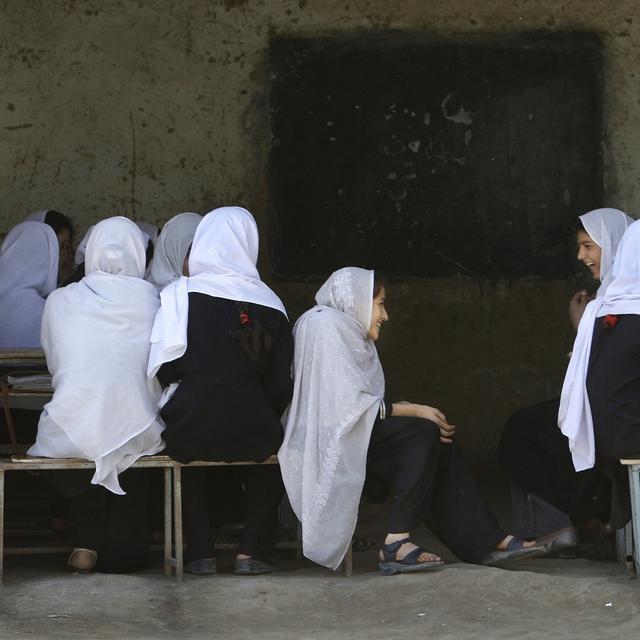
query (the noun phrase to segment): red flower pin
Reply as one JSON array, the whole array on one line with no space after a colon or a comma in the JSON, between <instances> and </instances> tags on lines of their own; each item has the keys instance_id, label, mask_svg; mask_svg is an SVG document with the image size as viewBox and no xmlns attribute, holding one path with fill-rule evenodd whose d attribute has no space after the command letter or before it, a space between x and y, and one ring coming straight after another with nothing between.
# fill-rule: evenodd
<instances>
[{"instance_id":1,"label":"red flower pin","mask_svg":"<svg viewBox=\"0 0 640 640\"><path fill-rule=\"evenodd\" d=\"M244 312L241 312L239 318L240 316L240 321L243 326L247 325L251 322L250 321L248 313Z\"/></svg>"},{"instance_id":2,"label":"red flower pin","mask_svg":"<svg viewBox=\"0 0 640 640\"><path fill-rule=\"evenodd\" d=\"M604 326L610 329L614 328L618 321L618 316L616 315L607 314L603 319L603 322L602 320Z\"/></svg>"}]
</instances>

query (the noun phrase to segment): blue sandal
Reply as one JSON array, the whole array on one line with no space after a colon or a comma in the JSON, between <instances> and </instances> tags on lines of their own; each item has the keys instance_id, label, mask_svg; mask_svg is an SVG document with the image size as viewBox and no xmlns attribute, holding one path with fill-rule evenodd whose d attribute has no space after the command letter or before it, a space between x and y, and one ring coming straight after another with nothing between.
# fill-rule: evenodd
<instances>
[{"instance_id":1,"label":"blue sandal","mask_svg":"<svg viewBox=\"0 0 640 640\"><path fill-rule=\"evenodd\" d=\"M545 548L536 546L532 547L524 547L524 540L513 536L504 550L494 549L478 563L487 566L497 566L509 561L530 557L543 555L547 552Z\"/></svg>"},{"instance_id":2,"label":"blue sandal","mask_svg":"<svg viewBox=\"0 0 640 640\"><path fill-rule=\"evenodd\" d=\"M445 564L443 560L419 562L418 559L421 554L427 551L419 546L410 552L401 560L397 560L396 555L401 546L410 541L410 538L406 538L389 544L384 544L379 548L383 556L383 560L379 562L379 567L381 575L392 575L400 573L407 573L439 569Z\"/></svg>"}]
</instances>

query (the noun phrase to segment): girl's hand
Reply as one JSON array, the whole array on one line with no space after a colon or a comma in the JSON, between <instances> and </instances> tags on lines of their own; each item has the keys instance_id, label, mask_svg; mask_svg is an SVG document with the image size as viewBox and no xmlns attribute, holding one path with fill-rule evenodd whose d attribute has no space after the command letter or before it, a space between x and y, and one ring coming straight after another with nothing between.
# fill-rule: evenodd
<instances>
[{"instance_id":1,"label":"girl's hand","mask_svg":"<svg viewBox=\"0 0 640 640\"><path fill-rule=\"evenodd\" d=\"M439 427L441 436L440 439L442 443L451 443L456 430L455 426L448 423L446 417L439 409L425 405L415 405L417 417L423 418L432 421Z\"/></svg>"},{"instance_id":2,"label":"girl's hand","mask_svg":"<svg viewBox=\"0 0 640 640\"><path fill-rule=\"evenodd\" d=\"M437 408L425 405L415 404L404 401L393 404L393 415L412 417L417 417L429 420L435 423L438 427L440 431L440 440L444 443L451 443L456 430L455 426L448 423L446 416Z\"/></svg>"}]
</instances>

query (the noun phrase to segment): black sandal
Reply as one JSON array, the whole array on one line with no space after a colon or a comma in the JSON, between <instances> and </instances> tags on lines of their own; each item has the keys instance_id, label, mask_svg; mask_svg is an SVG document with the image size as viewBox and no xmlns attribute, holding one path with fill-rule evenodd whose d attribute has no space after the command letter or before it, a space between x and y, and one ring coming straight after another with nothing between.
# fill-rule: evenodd
<instances>
[{"instance_id":1,"label":"black sandal","mask_svg":"<svg viewBox=\"0 0 640 640\"><path fill-rule=\"evenodd\" d=\"M410 541L410 538L406 538L389 544L383 544L380 548L384 559L378 563L381 575L393 575L399 573L406 573L439 569L445 564L443 560L418 562L418 558L423 553L430 553L419 546L410 552L401 560L397 560L396 555L401 546Z\"/></svg>"}]
</instances>

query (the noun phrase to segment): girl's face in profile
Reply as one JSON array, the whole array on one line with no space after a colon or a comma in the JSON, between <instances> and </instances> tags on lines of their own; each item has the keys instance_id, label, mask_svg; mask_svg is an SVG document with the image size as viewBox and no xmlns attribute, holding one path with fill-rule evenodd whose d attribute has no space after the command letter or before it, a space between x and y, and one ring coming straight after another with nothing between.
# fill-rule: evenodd
<instances>
[{"instance_id":1,"label":"girl's face in profile","mask_svg":"<svg viewBox=\"0 0 640 640\"><path fill-rule=\"evenodd\" d=\"M58 282L62 283L73 274L75 267L73 260L73 253L71 243L72 241L70 229L66 228L62 228L57 234L59 249L58 276Z\"/></svg>"},{"instance_id":2,"label":"girl's face in profile","mask_svg":"<svg viewBox=\"0 0 640 640\"><path fill-rule=\"evenodd\" d=\"M182 267L182 274L185 276L189 277L190 273L189 272L189 260L191 248L191 246L189 246L189 248L185 256Z\"/></svg>"},{"instance_id":3,"label":"girl's face in profile","mask_svg":"<svg viewBox=\"0 0 640 640\"><path fill-rule=\"evenodd\" d=\"M373 299L373 305L371 322L367 336L374 341L378 340L383 322L390 320L385 308L385 288L381 287L380 292Z\"/></svg>"},{"instance_id":4,"label":"girl's face in profile","mask_svg":"<svg viewBox=\"0 0 640 640\"><path fill-rule=\"evenodd\" d=\"M578 249L577 260L585 264L590 270L593 276L596 280L600 280L600 272L601 250L600 246L592 240L592 238L582 229L577 232L577 245Z\"/></svg>"}]
</instances>

